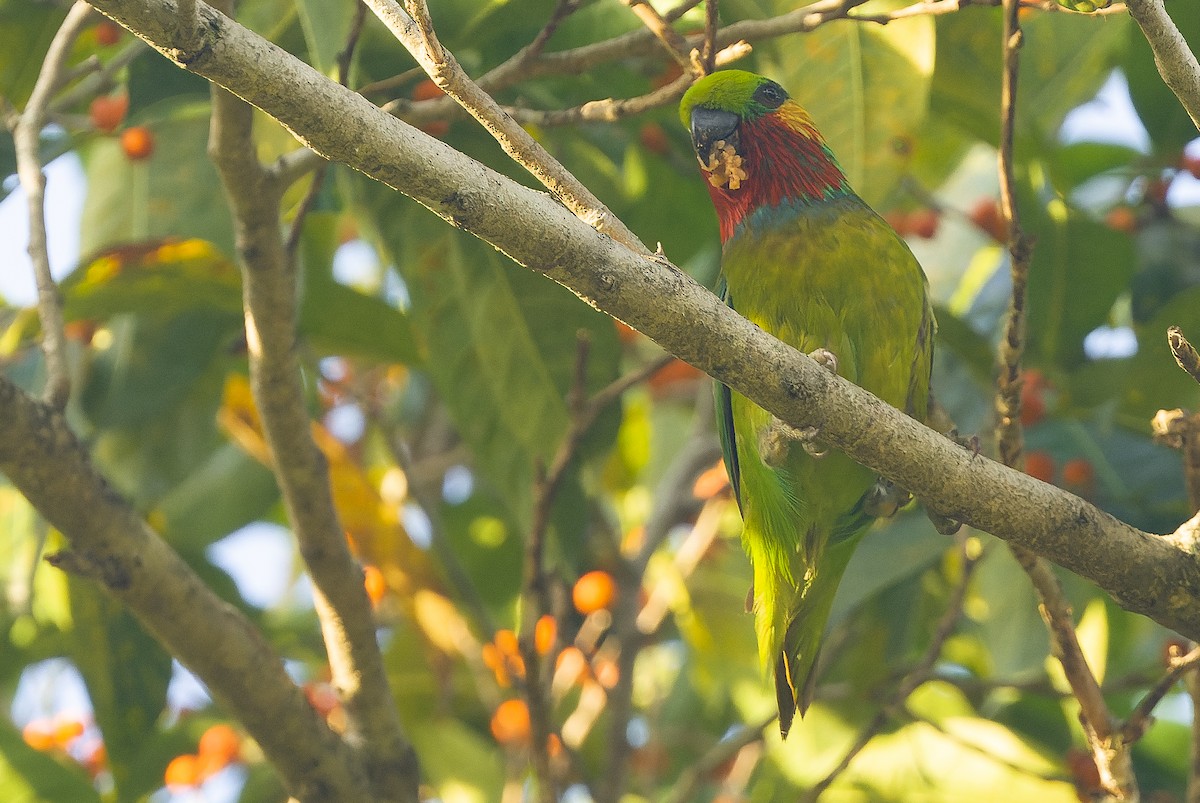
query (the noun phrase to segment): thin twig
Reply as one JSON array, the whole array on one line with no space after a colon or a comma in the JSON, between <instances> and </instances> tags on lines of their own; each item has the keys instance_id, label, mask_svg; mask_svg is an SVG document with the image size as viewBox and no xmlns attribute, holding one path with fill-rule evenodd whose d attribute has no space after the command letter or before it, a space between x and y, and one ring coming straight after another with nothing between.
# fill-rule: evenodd
<instances>
[{"instance_id":1,"label":"thin twig","mask_svg":"<svg viewBox=\"0 0 1200 803\"><path fill-rule=\"evenodd\" d=\"M764 740L763 730L775 722L778 715L774 714L766 719L752 725L744 725L735 733L719 741L681 774L667 794L661 799L661 803L687 803L696 799L697 792L707 775L749 745Z\"/></svg>"},{"instance_id":2,"label":"thin twig","mask_svg":"<svg viewBox=\"0 0 1200 803\"><path fill-rule=\"evenodd\" d=\"M621 0L657 38L665 50L685 72L692 72L692 64L689 54L690 50L686 38L674 29L647 0Z\"/></svg>"},{"instance_id":3,"label":"thin twig","mask_svg":"<svg viewBox=\"0 0 1200 803\"><path fill-rule=\"evenodd\" d=\"M29 254L34 268L42 333L42 347L46 368L44 399L58 410L66 406L70 393L70 378L61 298L50 268L45 212L45 179L39 154L40 138L52 96L61 87L61 79L73 44L92 16L92 7L82 0L76 0L50 44L26 107L17 119L13 132L18 178L26 195L29 219Z\"/></svg>"},{"instance_id":4,"label":"thin twig","mask_svg":"<svg viewBox=\"0 0 1200 803\"><path fill-rule=\"evenodd\" d=\"M999 351L999 371L996 404L999 415L996 433L999 456L1006 465L1017 467L1023 464L1023 432L1020 422L1022 362L1025 347L1027 289L1032 247L1021 227L1016 201L1014 147L1020 48L1023 43L1018 0L1005 0L999 165L1001 210L1007 225L1011 283L1011 294ZM1081 708L1081 721L1104 788L1120 800L1137 793L1128 750L1113 739L1113 720L1098 684L1079 645L1071 610L1057 577L1045 561L1022 547L1009 545L1014 557L1029 576L1041 602L1039 610L1048 628L1054 653Z\"/></svg>"},{"instance_id":5,"label":"thin twig","mask_svg":"<svg viewBox=\"0 0 1200 803\"><path fill-rule=\"evenodd\" d=\"M961 574L953 589L946 609L939 620L932 639L918 664L901 680L887 702L881 706L871 721L867 724L836 766L821 780L800 798L801 803L814 803L850 765L853 760L886 725L891 718L904 710L907 699L919 687L933 677L933 668L945 643L953 633L962 615L966 595L978 561L978 555L972 552L968 538L960 533L957 537L962 561Z\"/></svg>"},{"instance_id":6,"label":"thin twig","mask_svg":"<svg viewBox=\"0 0 1200 803\"><path fill-rule=\"evenodd\" d=\"M595 229L639 253L650 255L649 251L631 231L589 190L571 174L469 77L453 56L437 39L425 0L408 0L409 14L393 0L366 0L369 7L424 68L434 82L476 118L510 156L542 183L575 214Z\"/></svg>"},{"instance_id":7,"label":"thin twig","mask_svg":"<svg viewBox=\"0 0 1200 803\"><path fill-rule=\"evenodd\" d=\"M1126 4L1130 14L1141 29L1153 51L1155 63L1164 81L1180 101L1195 125L1200 129L1200 63L1191 48L1167 13L1162 0L1127 0Z\"/></svg>"},{"instance_id":8,"label":"thin twig","mask_svg":"<svg viewBox=\"0 0 1200 803\"><path fill-rule=\"evenodd\" d=\"M1181 676L1200 665L1200 646L1193 648L1186 654L1172 658L1166 672L1138 703L1127 718L1121 729L1121 739L1129 745L1141 738L1151 721L1152 712L1165 695L1170 691Z\"/></svg>"},{"instance_id":9,"label":"thin twig","mask_svg":"<svg viewBox=\"0 0 1200 803\"><path fill-rule=\"evenodd\" d=\"M715 70L717 49L716 40L719 16L719 8L717 0L706 0L705 7L705 18L704 43L701 52L701 60L704 73L709 74Z\"/></svg>"},{"instance_id":10,"label":"thin twig","mask_svg":"<svg viewBox=\"0 0 1200 803\"><path fill-rule=\"evenodd\" d=\"M98 95L109 91L117 85L116 77L137 57L147 50L149 46L142 39L132 38L117 53L101 65L99 69L89 74L59 94L49 106L48 113L52 115L61 114Z\"/></svg>"}]
</instances>

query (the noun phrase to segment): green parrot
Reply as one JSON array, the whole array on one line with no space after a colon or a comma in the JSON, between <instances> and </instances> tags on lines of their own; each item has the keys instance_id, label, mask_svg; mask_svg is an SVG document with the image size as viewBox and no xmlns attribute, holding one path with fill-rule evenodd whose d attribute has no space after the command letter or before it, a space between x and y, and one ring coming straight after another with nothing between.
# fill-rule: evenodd
<instances>
[{"instance_id":1,"label":"green parrot","mask_svg":"<svg viewBox=\"0 0 1200 803\"><path fill-rule=\"evenodd\" d=\"M832 153L806 112L775 82L747 71L719 71L696 82L681 100L680 117L688 128L718 216L723 249L720 289L724 300L748 320L921 421L927 416L935 323L924 272L902 238L852 190ZM901 495L840 452L822 453L814 440L815 432L793 430L740 394L717 385L718 423L725 462L744 522L742 540L753 567L753 585L746 604L753 607L760 658L764 669L773 669L781 733L786 737L798 709L802 717L812 700L819 648L836 590L853 551L875 517L893 513Z\"/></svg>"}]
</instances>

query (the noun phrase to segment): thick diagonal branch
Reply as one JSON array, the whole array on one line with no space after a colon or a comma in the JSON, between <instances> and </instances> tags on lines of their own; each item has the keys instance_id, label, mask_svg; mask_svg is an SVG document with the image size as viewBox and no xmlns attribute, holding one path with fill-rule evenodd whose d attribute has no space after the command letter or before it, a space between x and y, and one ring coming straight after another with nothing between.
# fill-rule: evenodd
<instances>
[{"instance_id":1,"label":"thick diagonal branch","mask_svg":"<svg viewBox=\"0 0 1200 803\"><path fill-rule=\"evenodd\" d=\"M236 716L261 747L290 794L301 801L367 800L366 779L356 772L357 763L348 747L329 729L286 673L281 659L244 615L215 595L166 543L150 529L95 469L85 448L70 430L63 415L49 405L34 400L0 376L0 470L70 543L70 551L51 557L56 564L92 578L128 607L150 633L204 682L216 701Z\"/></svg>"}]
</instances>

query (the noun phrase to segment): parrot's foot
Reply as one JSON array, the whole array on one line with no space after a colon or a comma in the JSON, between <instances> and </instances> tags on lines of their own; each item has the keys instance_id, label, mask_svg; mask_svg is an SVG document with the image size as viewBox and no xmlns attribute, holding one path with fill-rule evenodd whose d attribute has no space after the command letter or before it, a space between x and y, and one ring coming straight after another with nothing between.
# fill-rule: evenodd
<instances>
[{"instance_id":1,"label":"parrot's foot","mask_svg":"<svg viewBox=\"0 0 1200 803\"><path fill-rule=\"evenodd\" d=\"M824 348L818 348L807 355L819 364L826 368L832 373L836 375L838 370L838 360L835 354Z\"/></svg>"},{"instance_id":2,"label":"parrot's foot","mask_svg":"<svg viewBox=\"0 0 1200 803\"><path fill-rule=\"evenodd\" d=\"M864 501L864 511L869 515L876 518L889 518L895 515L897 511L912 499L912 495L907 491L897 486L891 481L881 477L868 492Z\"/></svg>"},{"instance_id":3,"label":"parrot's foot","mask_svg":"<svg viewBox=\"0 0 1200 803\"><path fill-rule=\"evenodd\" d=\"M760 455L764 463L773 468L780 468L786 460L792 442L799 443L806 452L816 458L822 457L829 451L815 442L819 431L816 427L796 428L772 416L770 424L760 433L758 445Z\"/></svg>"}]
</instances>

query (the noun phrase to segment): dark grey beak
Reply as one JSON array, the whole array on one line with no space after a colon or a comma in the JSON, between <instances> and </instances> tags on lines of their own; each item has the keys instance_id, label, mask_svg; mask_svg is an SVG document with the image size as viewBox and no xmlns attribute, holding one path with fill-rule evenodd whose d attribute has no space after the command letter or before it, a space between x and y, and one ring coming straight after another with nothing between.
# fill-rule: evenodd
<instances>
[{"instance_id":1,"label":"dark grey beak","mask_svg":"<svg viewBox=\"0 0 1200 803\"><path fill-rule=\"evenodd\" d=\"M709 164L713 145L718 141L723 141L738 151L739 141L738 128L740 121L739 115L727 111L698 107L691 111L691 135L694 148L702 164Z\"/></svg>"}]
</instances>

